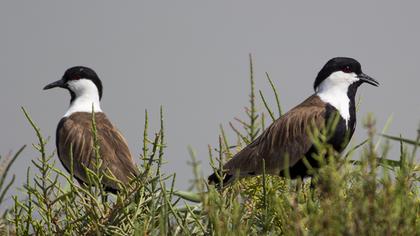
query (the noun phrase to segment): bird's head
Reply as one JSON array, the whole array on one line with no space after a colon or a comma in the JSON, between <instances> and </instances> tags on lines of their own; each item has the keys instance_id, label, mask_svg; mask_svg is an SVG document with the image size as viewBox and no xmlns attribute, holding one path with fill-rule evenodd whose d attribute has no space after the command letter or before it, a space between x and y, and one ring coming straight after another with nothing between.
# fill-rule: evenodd
<instances>
[{"instance_id":1,"label":"bird's head","mask_svg":"<svg viewBox=\"0 0 420 236\"><path fill-rule=\"evenodd\" d=\"M340 89L347 91L350 85L355 84L357 87L363 83L367 83L378 87L379 83L369 76L363 73L361 67L360 63L356 60L352 58L342 57L337 57L328 61L321 70L318 75L314 83L314 88L316 92L332 89Z\"/></svg>"},{"instance_id":2,"label":"bird's head","mask_svg":"<svg viewBox=\"0 0 420 236\"><path fill-rule=\"evenodd\" d=\"M102 94L103 89L101 81L95 71L90 68L82 66L75 66L67 69L61 79L45 86L44 89L45 90L57 87L68 89L70 91L72 98L72 102L76 98L85 95L97 95L101 100Z\"/></svg>"}]
</instances>

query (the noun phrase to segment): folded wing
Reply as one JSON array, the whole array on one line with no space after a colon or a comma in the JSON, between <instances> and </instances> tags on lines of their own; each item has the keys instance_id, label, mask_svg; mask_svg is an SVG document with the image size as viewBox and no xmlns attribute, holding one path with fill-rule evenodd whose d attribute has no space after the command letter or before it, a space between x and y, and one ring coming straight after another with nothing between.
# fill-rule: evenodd
<instances>
[{"instance_id":1,"label":"folded wing","mask_svg":"<svg viewBox=\"0 0 420 236\"><path fill-rule=\"evenodd\" d=\"M93 134L91 128L92 115L89 113L83 113L75 113L61 121L57 130L57 147L59 158L67 170L70 170L71 165L70 160L70 147L72 144L74 174L79 181L86 183L87 179L86 174L84 170L84 166L90 169L94 169L96 159L93 141ZM100 157L102 161L101 171L110 175L114 175L116 179L125 184L132 178L138 175L138 170L134 163L133 159L124 138L121 134L108 120L104 113L96 113L95 116ZM103 183L108 190L115 191L119 189L117 183L108 178L104 178Z\"/></svg>"},{"instance_id":2,"label":"folded wing","mask_svg":"<svg viewBox=\"0 0 420 236\"><path fill-rule=\"evenodd\" d=\"M227 184L233 181L237 177L242 177L258 175L263 173L263 159L265 162L265 170L267 174L277 175L283 170L292 166L302 159L312 146L312 141L308 134L309 130L315 126L320 129L325 123L325 106L318 96L314 95L275 121L255 140L238 153L224 165L224 169L225 179L222 181ZM215 174L209 176L209 183L213 182L217 184L219 181Z\"/></svg>"}]
</instances>

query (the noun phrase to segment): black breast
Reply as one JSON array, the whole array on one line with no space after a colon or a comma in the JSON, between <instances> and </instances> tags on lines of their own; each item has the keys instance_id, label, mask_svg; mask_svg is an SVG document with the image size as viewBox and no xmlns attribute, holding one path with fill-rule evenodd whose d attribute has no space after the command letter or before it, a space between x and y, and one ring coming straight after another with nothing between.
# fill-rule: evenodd
<instances>
[{"instance_id":1,"label":"black breast","mask_svg":"<svg viewBox=\"0 0 420 236\"><path fill-rule=\"evenodd\" d=\"M352 98L350 96L350 101L349 108L350 118L346 126L346 120L339 116L339 120L337 125L335 128L334 135L329 139L328 143L332 145L335 150L342 152L348 144L354 132L356 123L356 118L354 102L354 93ZM308 176L308 169L303 160L299 160L295 165L289 168L289 174L292 179L299 177L304 177ZM305 155L306 159L313 168L319 168L319 162L313 158L313 154L317 151L313 145ZM326 104L325 120L327 121L337 114L339 114L337 109L330 104ZM280 175L284 176L285 172L281 170Z\"/></svg>"},{"instance_id":2,"label":"black breast","mask_svg":"<svg viewBox=\"0 0 420 236\"><path fill-rule=\"evenodd\" d=\"M339 152L343 151L349 142L354 132L356 120L355 115L350 112L350 118L347 122L347 124L346 125L346 120L344 119L340 116L338 116L338 122L336 128L335 126L334 135L329 139L328 143L332 145L336 151L337 150ZM326 112L326 120L328 120L333 119L336 114L339 114L337 110L332 106L328 104L327 103Z\"/></svg>"}]
</instances>

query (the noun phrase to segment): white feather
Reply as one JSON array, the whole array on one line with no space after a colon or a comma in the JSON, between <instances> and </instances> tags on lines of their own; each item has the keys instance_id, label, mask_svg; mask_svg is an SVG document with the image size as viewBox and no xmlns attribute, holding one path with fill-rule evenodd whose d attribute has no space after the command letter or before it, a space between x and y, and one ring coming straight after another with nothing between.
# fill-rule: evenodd
<instances>
[{"instance_id":1,"label":"white feather","mask_svg":"<svg viewBox=\"0 0 420 236\"><path fill-rule=\"evenodd\" d=\"M69 108L63 117L67 117L76 112L92 112L92 105L94 112L102 112L100 105L99 93L97 88L95 84L91 80L85 79L80 79L78 80L73 80L68 82L68 87L75 95L75 99L71 103Z\"/></svg>"},{"instance_id":2,"label":"white feather","mask_svg":"<svg viewBox=\"0 0 420 236\"><path fill-rule=\"evenodd\" d=\"M327 78L317 87L316 93L321 99L323 101L330 104L336 108L339 112L342 117L346 122L346 127L350 118L350 114L349 110L350 100L347 94L349 86L353 83L359 80L359 79L355 73L345 73L341 71L338 71L333 73Z\"/></svg>"}]
</instances>

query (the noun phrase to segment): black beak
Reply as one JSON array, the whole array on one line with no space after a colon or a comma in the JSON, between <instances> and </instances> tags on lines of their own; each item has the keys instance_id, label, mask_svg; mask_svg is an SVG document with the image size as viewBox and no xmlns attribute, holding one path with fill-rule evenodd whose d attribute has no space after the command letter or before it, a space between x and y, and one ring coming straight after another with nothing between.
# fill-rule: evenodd
<instances>
[{"instance_id":1,"label":"black beak","mask_svg":"<svg viewBox=\"0 0 420 236\"><path fill-rule=\"evenodd\" d=\"M45 90L57 87L65 88L65 83L63 79L61 79L59 80L54 82L47 85L42 89Z\"/></svg>"},{"instance_id":2,"label":"black beak","mask_svg":"<svg viewBox=\"0 0 420 236\"><path fill-rule=\"evenodd\" d=\"M363 73L362 73L358 75L358 78L362 81L377 87L378 85L379 87L379 82L376 81L376 80L369 76Z\"/></svg>"}]
</instances>

